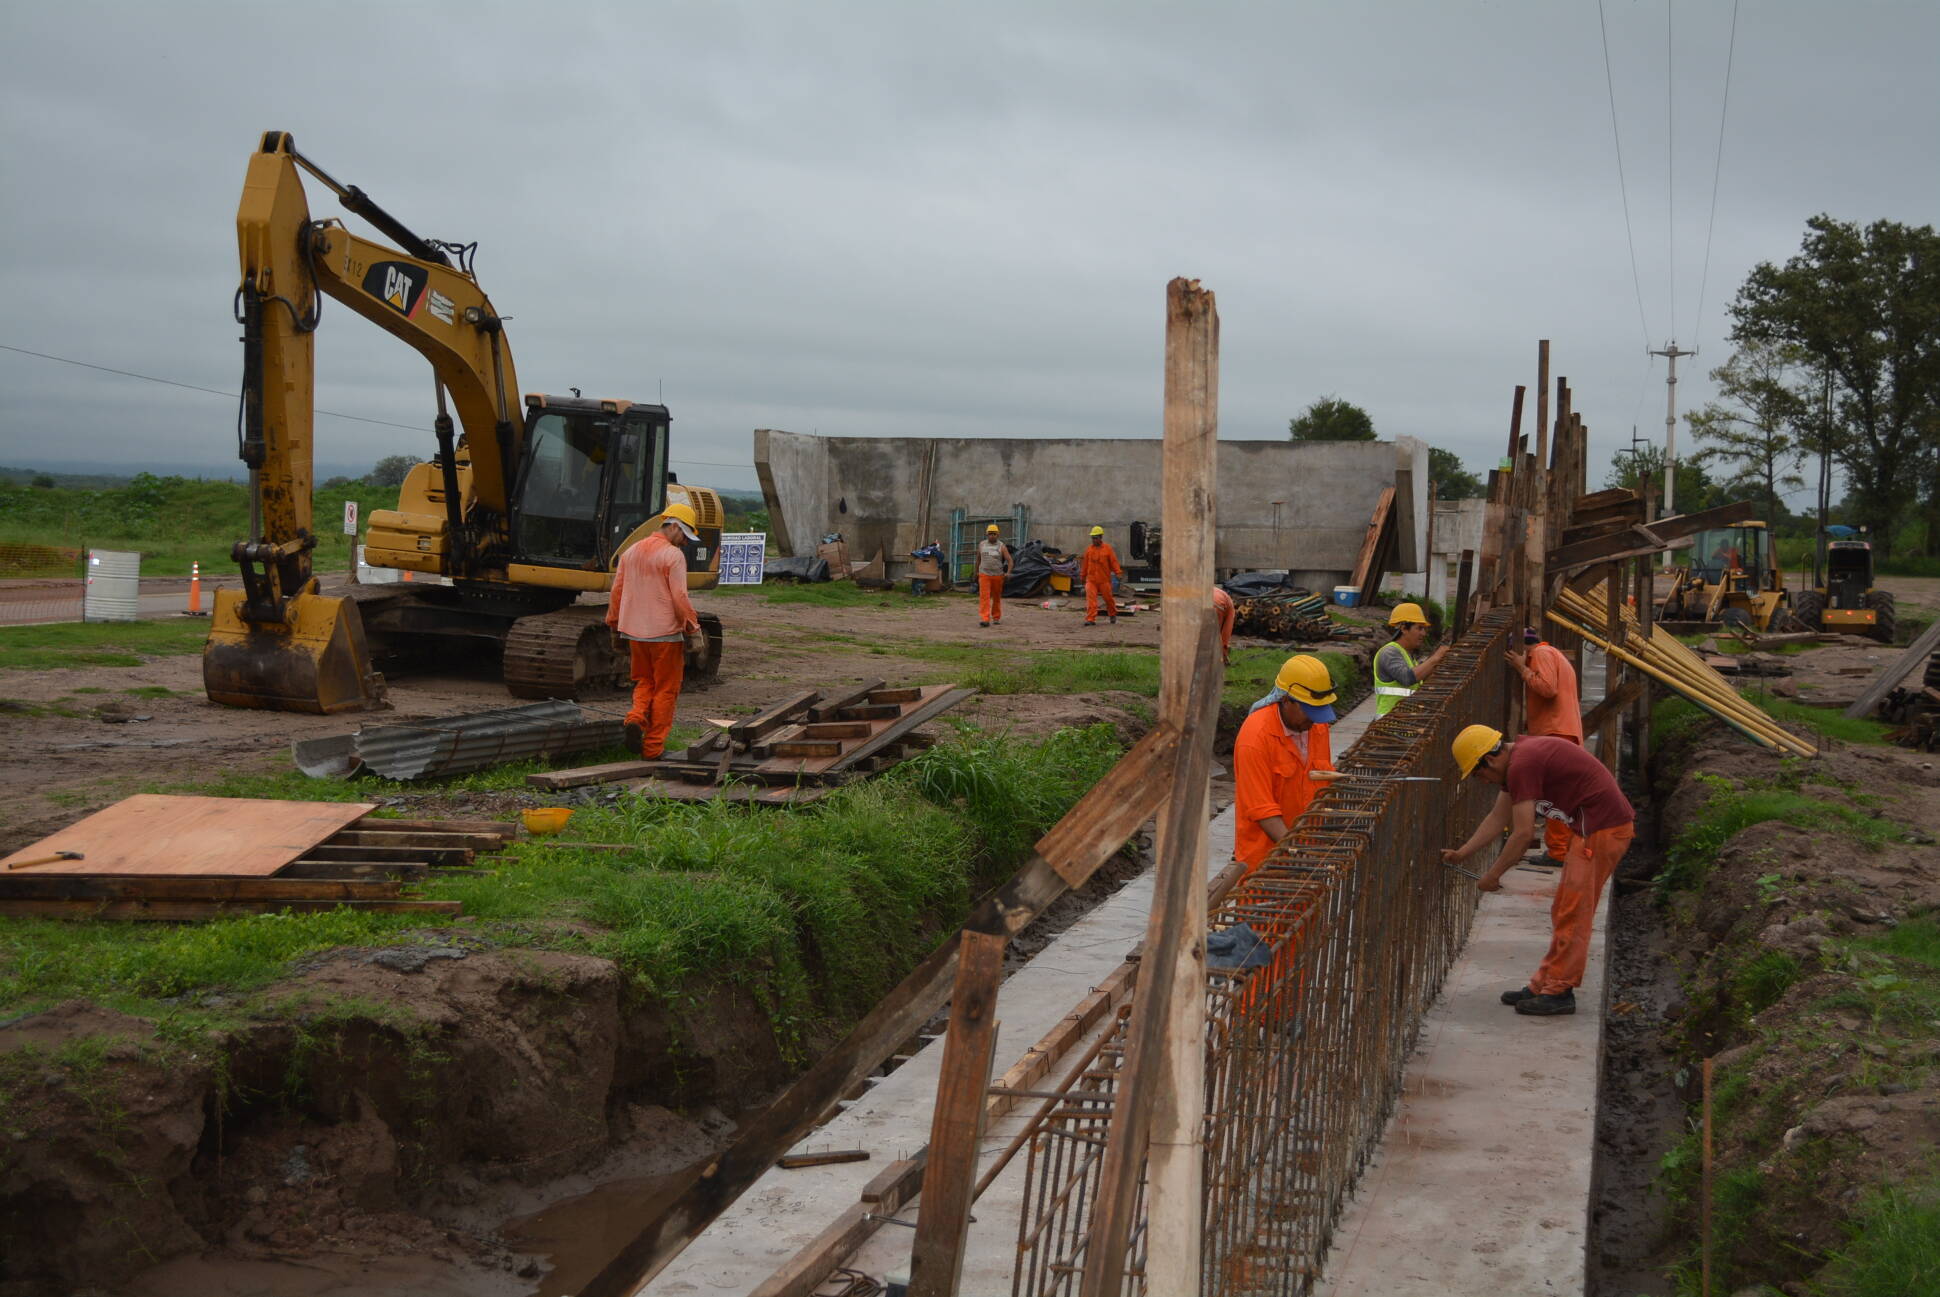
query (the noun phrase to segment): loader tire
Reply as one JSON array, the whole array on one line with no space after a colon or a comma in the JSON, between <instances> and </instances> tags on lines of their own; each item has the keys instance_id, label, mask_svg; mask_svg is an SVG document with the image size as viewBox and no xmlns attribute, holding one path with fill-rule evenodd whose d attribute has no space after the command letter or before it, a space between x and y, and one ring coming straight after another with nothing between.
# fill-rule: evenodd
<instances>
[{"instance_id":1,"label":"loader tire","mask_svg":"<svg viewBox=\"0 0 1940 1297\"><path fill-rule=\"evenodd\" d=\"M1868 635L1881 643L1891 645L1895 640L1897 626L1895 598L1890 592L1874 590L1865 595L1865 606L1876 613L1876 621L1868 631Z\"/></svg>"},{"instance_id":2,"label":"loader tire","mask_svg":"<svg viewBox=\"0 0 1940 1297\"><path fill-rule=\"evenodd\" d=\"M1816 632L1823 629L1822 616L1824 605L1824 596L1816 590L1809 590L1798 593L1792 600L1791 617L1805 630Z\"/></svg>"}]
</instances>

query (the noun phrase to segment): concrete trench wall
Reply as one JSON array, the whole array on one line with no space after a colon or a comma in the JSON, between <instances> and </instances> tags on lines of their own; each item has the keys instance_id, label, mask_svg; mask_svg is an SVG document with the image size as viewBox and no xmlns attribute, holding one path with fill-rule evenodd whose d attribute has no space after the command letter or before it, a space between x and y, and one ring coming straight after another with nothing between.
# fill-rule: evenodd
<instances>
[{"instance_id":1,"label":"concrete trench wall","mask_svg":"<svg viewBox=\"0 0 1940 1297\"><path fill-rule=\"evenodd\" d=\"M840 531L857 559L884 553L892 569L929 538L947 541L951 512L1007 516L1020 506L1028 510L1029 537L1066 550L1082 547L1092 525L1102 525L1122 558L1130 559L1130 523L1160 520L1162 443L1156 439L891 438L822 436L763 429L754 432L754 455L778 550L791 555L811 554L822 535ZM1289 569L1301 584L1324 589L1345 579L1358 553L1382 489L1396 485L1403 500L1400 570L1417 573L1424 570L1426 531L1414 523L1426 514L1428 446L1414 438L1388 442L1220 441L1218 448L1218 532L1215 565L1223 570ZM927 527L919 537L927 479Z\"/></svg>"}]
</instances>

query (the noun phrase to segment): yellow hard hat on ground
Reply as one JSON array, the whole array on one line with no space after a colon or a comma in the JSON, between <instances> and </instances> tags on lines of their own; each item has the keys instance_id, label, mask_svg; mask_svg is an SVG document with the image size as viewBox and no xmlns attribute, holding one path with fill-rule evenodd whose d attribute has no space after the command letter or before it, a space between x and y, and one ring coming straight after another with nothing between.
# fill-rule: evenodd
<instances>
[{"instance_id":1,"label":"yellow hard hat on ground","mask_svg":"<svg viewBox=\"0 0 1940 1297\"><path fill-rule=\"evenodd\" d=\"M1503 732L1482 724L1472 724L1461 731L1452 742L1452 753L1463 778L1470 776L1481 759L1496 749L1503 740Z\"/></svg>"},{"instance_id":2,"label":"yellow hard hat on ground","mask_svg":"<svg viewBox=\"0 0 1940 1297\"><path fill-rule=\"evenodd\" d=\"M1390 626L1406 624L1429 624L1429 619L1420 605L1413 602L1407 602L1394 607L1386 623Z\"/></svg>"},{"instance_id":3,"label":"yellow hard hat on ground","mask_svg":"<svg viewBox=\"0 0 1940 1297\"><path fill-rule=\"evenodd\" d=\"M988 525L986 529L986 534L1000 534L1000 530L999 526L993 523Z\"/></svg>"},{"instance_id":4,"label":"yellow hard hat on ground","mask_svg":"<svg viewBox=\"0 0 1940 1297\"><path fill-rule=\"evenodd\" d=\"M1100 526L1095 526L1090 529L1089 535L1095 537L1102 537L1105 533L1104 529Z\"/></svg>"},{"instance_id":5,"label":"yellow hard hat on ground","mask_svg":"<svg viewBox=\"0 0 1940 1297\"><path fill-rule=\"evenodd\" d=\"M676 502L668 505L661 515L661 523L672 522L677 524L684 535L690 540L699 540L696 529L698 524L698 514L689 504Z\"/></svg>"}]
</instances>

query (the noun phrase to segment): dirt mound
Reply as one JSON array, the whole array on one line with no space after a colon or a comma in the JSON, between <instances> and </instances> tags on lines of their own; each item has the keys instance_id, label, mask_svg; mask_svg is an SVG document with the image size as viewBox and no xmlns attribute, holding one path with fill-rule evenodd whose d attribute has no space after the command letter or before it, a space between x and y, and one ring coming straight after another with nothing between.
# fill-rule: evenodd
<instances>
[{"instance_id":1,"label":"dirt mound","mask_svg":"<svg viewBox=\"0 0 1940 1297\"><path fill-rule=\"evenodd\" d=\"M759 1099L788 1073L766 1014L746 996L720 981L677 998L678 1009L637 998L605 959L547 951L472 952L455 941L448 947L334 950L264 996L254 1017L233 1027L214 1054L173 1046L146 1023L74 1003L0 1027L0 1085L8 1135L0 1171L0 1294L121 1283L169 1257L221 1248L228 1257L263 1261L319 1253L434 1257L502 1271L523 1263L487 1234L442 1223L503 1200L507 1185L540 1185L609 1161L619 1146L695 1137L682 1123L644 1121L640 1114L692 1103Z\"/></svg>"}]
</instances>

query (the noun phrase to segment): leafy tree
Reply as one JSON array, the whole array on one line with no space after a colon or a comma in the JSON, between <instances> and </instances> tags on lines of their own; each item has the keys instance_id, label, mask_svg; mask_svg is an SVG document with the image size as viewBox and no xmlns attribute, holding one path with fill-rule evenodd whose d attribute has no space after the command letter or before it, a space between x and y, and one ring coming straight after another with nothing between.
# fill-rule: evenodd
<instances>
[{"instance_id":1,"label":"leafy tree","mask_svg":"<svg viewBox=\"0 0 1940 1297\"><path fill-rule=\"evenodd\" d=\"M1764 520L1774 524L1783 514L1780 493L1801 488L1805 481L1797 471L1816 421L1816 407L1801 386L1800 351L1793 345L1751 342L1741 347L1726 363L1710 372L1726 401L1713 401L1687 416L1691 431L1703 448L1691 458L1698 465L1723 467L1730 475L1723 480L1729 490L1755 489L1765 503Z\"/></svg>"},{"instance_id":2,"label":"leafy tree","mask_svg":"<svg viewBox=\"0 0 1940 1297\"><path fill-rule=\"evenodd\" d=\"M1621 451L1614 457L1604 487L1656 492L1660 508L1665 466L1665 453L1661 446L1650 444L1636 451ZM1727 501L1718 499L1719 492L1702 465L1689 458L1680 458L1676 472L1673 506L1679 514L1693 512Z\"/></svg>"},{"instance_id":3,"label":"leafy tree","mask_svg":"<svg viewBox=\"0 0 1940 1297\"><path fill-rule=\"evenodd\" d=\"M1482 497L1486 490L1483 479L1465 469L1459 457L1452 452L1439 448L1431 448L1429 452L1429 476L1437 485L1439 499L1451 500Z\"/></svg>"},{"instance_id":4,"label":"leafy tree","mask_svg":"<svg viewBox=\"0 0 1940 1297\"><path fill-rule=\"evenodd\" d=\"M375 487L400 487L410 469L419 461L410 456L402 455L392 455L380 459L363 479L364 484Z\"/></svg>"},{"instance_id":5,"label":"leafy tree","mask_svg":"<svg viewBox=\"0 0 1940 1297\"><path fill-rule=\"evenodd\" d=\"M1844 470L1859 522L1869 525L1881 558L1889 557L1896 523L1924 495L1929 549L1940 547L1940 368L1940 237L1931 226L1911 227L1882 219L1863 228L1822 214L1809 219L1800 252L1781 267L1765 261L1753 268L1731 307L1734 342L1790 344L1800 349L1809 365L1831 376L1840 435L1834 452Z\"/></svg>"},{"instance_id":6,"label":"leafy tree","mask_svg":"<svg viewBox=\"0 0 1940 1297\"><path fill-rule=\"evenodd\" d=\"M1370 441L1377 438L1371 418L1365 410L1351 403L1330 395L1316 399L1301 415L1289 421L1290 438L1297 440L1333 441Z\"/></svg>"},{"instance_id":7,"label":"leafy tree","mask_svg":"<svg viewBox=\"0 0 1940 1297\"><path fill-rule=\"evenodd\" d=\"M36 489L53 489L58 485L52 476L45 474L38 474L32 478L31 486Z\"/></svg>"}]
</instances>

